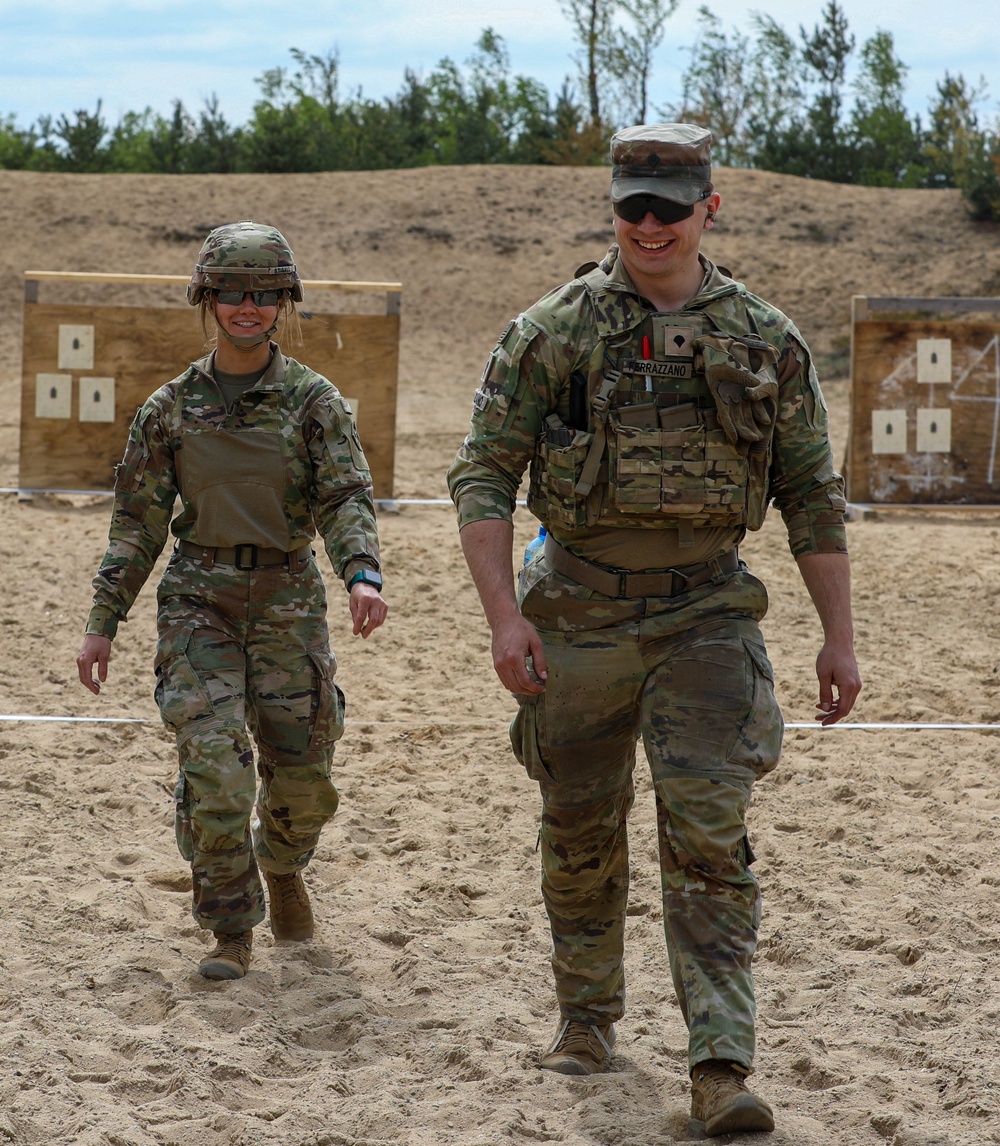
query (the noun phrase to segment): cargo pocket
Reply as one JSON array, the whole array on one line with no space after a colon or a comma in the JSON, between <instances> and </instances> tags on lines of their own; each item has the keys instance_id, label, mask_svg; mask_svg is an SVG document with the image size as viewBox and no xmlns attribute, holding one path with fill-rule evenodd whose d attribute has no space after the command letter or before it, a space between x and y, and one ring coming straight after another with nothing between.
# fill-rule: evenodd
<instances>
[{"instance_id":1,"label":"cargo pocket","mask_svg":"<svg viewBox=\"0 0 1000 1146\"><path fill-rule=\"evenodd\" d=\"M777 765L780 755L784 729L783 720L774 691L774 673L763 644L744 638L743 644L748 658L748 671L752 673L751 702L748 716L739 733L729 759L732 763L751 769L759 779Z\"/></svg>"},{"instance_id":2,"label":"cargo pocket","mask_svg":"<svg viewBox=\"0 0 1000 1146\"><path fill-rule=\"evenodd\" d=\"M182 771L178 776L175 786L174 793L175 812L174 821L176 843L180 854L187 862L191 862L194 854L193 838L191 822L190 796L187 781Z\"/></svg>"},{"instance_id":3,"label":"cargo pocket","mask_svg":"<svg viewBox=\"0 0 1000 1146\"><path fill-rule=\"evenodd\" d=\"M337 666L336 657L326 644L308 648L308 654L313 664L315 677L315 703L309 749L325 749L331 746L343 736L346 710L345 695L334 680Z\"/></svg>"},{"instance_id":4,"label":"cargo pocket","mask_svg":"<svg viewBox=\"0 0 1000 1146\"><path fill-rule=\"evenodd\" d=\"M164 724L175 732L179 739L183 739L191 724L213 714L214 707L205 687L188 657L188 650L194 627L192 623L170 626L159 638L154 666L156 674L154 696Z\"/></svg>"},{"instance_id":5,"label":"cargo pocket","mask_svg":"<svg viewBox=\"0 0 1000 1146\"><path fill-rule=\"evenodd\" d=\"M146 450L141 444L130 438L127 444L122 461L115 466L115 477L114 488L117 493L133 493L139 488L148 460L148 454Z\"/></svg>"},{"instance_id":6,"label":"cargo pocket","mask_svg":"<svg viewBox=\"0 0 1000 1146\"><path fill-rule=\"evenodd\" d=\"M544 748L545 716L544 693L537 696L517 696L519 709L509 728L510 741L514 755L530 777L540 783L550 783L555 781L555 776L545 758Z\"/></svg>"}]
</instances>

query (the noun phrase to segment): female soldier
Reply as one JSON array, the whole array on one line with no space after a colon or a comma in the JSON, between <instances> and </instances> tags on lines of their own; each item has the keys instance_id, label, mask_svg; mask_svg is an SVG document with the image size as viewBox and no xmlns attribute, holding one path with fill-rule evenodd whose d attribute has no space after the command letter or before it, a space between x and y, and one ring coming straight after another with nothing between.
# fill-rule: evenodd
<instances>
[{"instance_id":1,"label":"female soldier","mask_svg":"<svg viewBox=\"0 0 1000 1146\"><path fill-rule=\"evenodd\" d=\"M324 584L309 544L319 530L335 571L348 589L354 634L366 637L386 619L370 477L350 409L329 381L283 353L271 339L281 319L295 332L302 289L290 247L278 229L246 221L213 229L204 243L186 297L201 309L202 328L217 327L216 348L150 396L134 419L123 461L117 468L109 546L94 581L96 591L77 665L81 682L96 695L106 680L112 640L163 548L169 527L177 541L159 586L155 697L165 724L175 732L181 766L175 798L178 848L192 866L194 919L215 934L216 948L199 963L198 971L208 979L240 979L250 963L252 929L266 914L258 866L268 885L271 927L276 939L307 939L313 934L313 916L301 874L339 800L329 775L335 742L343 733L344 697L334 680L336 660L329 648ZM258 748L259 793L248 729Z\"/></svg>"}]
</instances>

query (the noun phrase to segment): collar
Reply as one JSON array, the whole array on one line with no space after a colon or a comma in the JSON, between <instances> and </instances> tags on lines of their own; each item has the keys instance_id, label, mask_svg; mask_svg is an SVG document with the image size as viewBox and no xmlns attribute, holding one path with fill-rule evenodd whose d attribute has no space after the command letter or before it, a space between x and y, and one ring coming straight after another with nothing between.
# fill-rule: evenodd
<instances>
[{"instance_id":1,"label":"collar","mask_svg":"<svg viewBox=\"0 0 1000 1146\"><path fill-rule=\"evenodd\" d=\"M684 309L692 307L706 300L706 296L719 297L719 292L727 294L740 289L740 285L722 273L716 265L699 251L698 258L703 270L703 278L697 293L688 303ZM605 289L626 291L638 298L643 297L633 283L621 258L618 245L613 243L601 265L606 271Z\"/></svg>"},{"instance_id":2,"label":"collar","mask_svg":"<svg viewBox=\"0 0 1000 1146\"><path fill-rule=\"evenodd\" d=\"M271 359L265 372L252 389L257 390L277 390L283 388L287 367L287 360L281 352L277 343L270 341ZM190 366L196 371L214 382L214 372L216 351L214 350L207 355L193 362Z\"/></svg>"}]
</instances>

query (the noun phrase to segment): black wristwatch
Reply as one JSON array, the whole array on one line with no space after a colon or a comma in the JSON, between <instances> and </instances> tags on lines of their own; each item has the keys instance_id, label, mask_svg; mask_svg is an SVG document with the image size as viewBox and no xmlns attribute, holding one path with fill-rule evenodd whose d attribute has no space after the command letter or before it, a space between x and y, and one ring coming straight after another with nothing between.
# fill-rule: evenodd
<instances>
[{"instance_id":1,"label":"black wristwatch","mask_svg":"<svg viewBox=\"0 0 1000 1146\"><path fill-rule=\"evenodd\" d=\"M363 569L353 575L347 586L348 592L358 582L370 585L381 591L383 584L383 580L381 574L369 569Z\"/></svg>"}]
</instances>

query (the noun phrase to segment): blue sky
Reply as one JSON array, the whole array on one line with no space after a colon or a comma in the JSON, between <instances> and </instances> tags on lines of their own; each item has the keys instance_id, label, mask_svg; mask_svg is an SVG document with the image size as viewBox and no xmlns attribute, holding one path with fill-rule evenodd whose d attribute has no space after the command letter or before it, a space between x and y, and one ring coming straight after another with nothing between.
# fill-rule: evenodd
<instances>
[{"instance_id":1,"label":"blue sky","mask_svg":"<svg viewBox=\"0 0 1000 1146\"><path fill-rule=\"evenodd\" d=\"M13 114L23 128L45 113L56 115L102 103L105 119L114 124L123 112L150 107L167 114L175 97L195 112L215 92L229 122L245 122L259 93L254 81L266 68L291 64L290 47L317 54L339 50L343 96L361 87L366 96L378 98L398 92L406 66L427 74L444 55L465 62L482 28L492 26L507 42L513 71L535 77L555 93L567 75L575 75L573 36L556 0L498 3L467 0L288 0L280 4L227 0L0 0L0 43L4 55L0 85L0 115ZM985 77L991 92L987 110L995 116L1000 98L1000 21L994 0L882 0L839 0L859 44L879 29L893 33L897 53L909 67L907 97L911 112L924 113L945 70L963 73L970 82ZM676 100L697 26L699 0L680 0L655 61L650 102L655 109ZM750 12L765 11L791 32L817 24L825 0L784 0L779 4L708 0L708 6L727 26L750 32Z\"/></svg>"}]
</instances>

